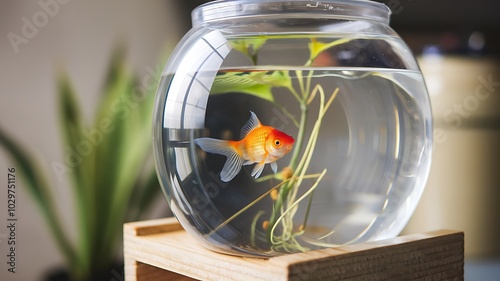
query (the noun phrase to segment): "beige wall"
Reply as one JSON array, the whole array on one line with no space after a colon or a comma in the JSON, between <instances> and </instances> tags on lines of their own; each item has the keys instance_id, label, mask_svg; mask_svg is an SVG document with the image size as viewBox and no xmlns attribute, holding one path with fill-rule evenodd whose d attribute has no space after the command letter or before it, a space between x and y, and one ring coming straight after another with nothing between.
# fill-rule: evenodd
<instances>
[{"instance_id":1,"label":"beige wall","mask_svg":"<svg viewBox=\"0 0 500 281\"><path fill-rule=\"evenodd\" d=\"M440 229L452 229L465 231L465 252L467 258L483 258L500 255L500 186L500 60L490 58L466 57L445 56L447 57L429 57L419 60L430 94L433 108L434 130L434 144L432 165L429 180L419 205L405 232L412 233Z\"/></svg>"},{"instance_id":2,"label":"beige wall","mask_svg":"<svg viewBox=\"0 0 500 281\"><path fill-rule=\"evenodd\" d=\"M64 69L68 71L84 108L84 114L89 120L94 111L103 77L112 51L118 42L125 43L128 48L128 60L132 68L140 77L147 74L146 67L155 68L166 46L174 46L180 38L180 31L185 29L180 25L177 1L154 0L150 1L115 0L104 1L64 0L42 0L38 1L2 1L0 5L0 126L15 136L23 145L40 154L42 163L46 166L53 180L56 199L69 232L74 234L73 203L67 180L58 181L50 167L50 163L63 159L57 121L55 82L57 70ZM23 190L23 183L18 180L17 199L17 274L8 274L5 259L6 253L6 194L7 168L13 165L0 148L0 280L38 280L44 271L62 264L62 260L42 219L31 199ZM18 34L19 46L11 42L12 34ZM45 8L38 3L52 3ZM33 25L30 30L29 24L22 20L26 19Z\"/></svg>"}]
</instances>

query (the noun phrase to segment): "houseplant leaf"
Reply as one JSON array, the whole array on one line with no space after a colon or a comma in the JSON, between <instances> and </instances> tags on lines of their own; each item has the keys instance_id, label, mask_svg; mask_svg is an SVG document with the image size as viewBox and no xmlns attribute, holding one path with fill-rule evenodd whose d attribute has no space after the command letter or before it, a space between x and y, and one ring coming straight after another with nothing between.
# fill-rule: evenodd
<instances>
[{"instance_id":1,"label":"houseplant leaf","mask_svg":"<svg viewBox=\"0 0 500 281\"><path fill-rule=\"evenodd\" d=\"M255 71L243 71L225 72L216 76L211 90L211 94L219 94L239 92L252 95L268 101L273 102L274 98L271 90L275 87L285 87L289 88L291 85L291 80L288 71L279 71L274 71L261 72Z\"/></svg>"},{"instance_id":2,"label":"houseplant leaf","mask_svg":"<svg viewBox=\"0 0 500 281\"><path fill-rule=\"evenodd\" d=\"M261 37L259 38L254 38L234 40L229 41L229 43L233 49L237 50L248 56L255 66L257 63L257 53L260 48L267 40L267 38Z\"/></svg>"},{"instance_id":3,"label":"houseplant leaf","mask_svg":"<svg viewBox=\"0 0 500 281\"><path fill-rule=\"evenodd\" d=\"M155 173L153 165L147 165L147 161L151 159L151 124L155 87L150 87L144 90L139 87L139 81L126 66L123 49L119 49L113 56L103 87L101 100L93 121L89 125L84 122L76 93L68 76L61 72L57 79L58 101L58 112L66 162L59 167L71 177L70 185L74 193L78 228L77 233L76 246L73 246L58 218L49 183L42 167L30 153L22 149L16 142L0 129L0 143L12 157L20 174L27 183L26 187L39 207L68 265L69 273L74 280L93 280L102 274L109 273L109 268L116 259L123 223L128 220L129 208L134 209L133 218L138 217L161 190L154 182Z\"/></svg>"},{"instance_id":4,"label":"houseplant leaf","mask_svg":"<svg viewBox=\"0 0 500 281\"><path fill-rule=\"evenodd\" d=\"M20 173L26 185L27 190L36 203L48 225L49 229L52 233L55 239L56 244L68 262L69 270L75 272L78 263L76 254L66 234L54 207L52 195L46 176L42 171L41 166L29 152L25 150L1 128L0 129L0 143L14 162L16 166L16 172Z\"/></svg>"},{"instance_id":5,"label":"houseplant leaf","mask_svg":"<svg viewBox=\"0 0 500 281\"><path fill-rule=\"evenodd\" d=\"M326 50L335 46L343 44L353 40L353 38L345 38L336 40L332 42L328 43L319 42L316 38L310 38L311 42L308 44L310 52L310 56L309 60L305 64L306 66L311 64L317 56Z\"/></svg>"},{"instance_id":6,"label":"houseplant leaf","mask_svg":"<svg viewBox=\"0 0 500 281\"><path fill-rule=\"evenodd\" d=\"M94 217L92 214L93 210L88 210L88 206L93 206L92 185L92 171L91 169L93 149L92 144L85 139L82 118L74 90L69 79L65 74L61 74L58 81L59 115L60 127L63 138L63 145L66 149L66 164L70 174L74 188L74 196L76 200L79 232L78 258L79 262L79 271L84 272L88 271L90 266L89 262L90 248L93 243L93 221Z\"/></svg>"}]
</instances>

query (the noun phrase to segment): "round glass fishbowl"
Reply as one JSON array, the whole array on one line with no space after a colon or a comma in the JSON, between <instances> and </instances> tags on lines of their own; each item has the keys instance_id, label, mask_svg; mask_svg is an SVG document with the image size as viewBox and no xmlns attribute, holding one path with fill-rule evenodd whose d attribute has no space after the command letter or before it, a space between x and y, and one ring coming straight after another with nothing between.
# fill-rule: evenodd
<instances>
[{"instance_id":1,"label":"round glass fishbowl","mask_svg":"<svg viewBox=\"0 0 500 281\"><path fill-rule=\"evenodd\" d=\"M184 229L209 249L235 255L265 257L394 237L400 233L412 214L422 194L430 167L432 135L431 108L423 77L409 48L388 25L390 11L384 4L363 0L306 1L302 0L229 0L211 2L198 7L192 13L193 27L177 46L165 68L156 98L154 122L154 146L157 171L169 205Z\"/></svg>"}]
</instances>

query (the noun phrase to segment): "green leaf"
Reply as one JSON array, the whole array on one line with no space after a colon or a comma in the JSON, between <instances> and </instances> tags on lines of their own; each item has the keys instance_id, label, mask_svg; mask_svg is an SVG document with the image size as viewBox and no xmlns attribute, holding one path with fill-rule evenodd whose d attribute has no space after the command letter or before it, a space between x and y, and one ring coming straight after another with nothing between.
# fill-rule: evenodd
<instances>
[{"instance_id":1,"label":"green leaf","mask_svg":"<svg viewBox=\"0 0 500 281\"><path fill-rule=\"evenodd\" d=\"M232 40L230 41L229 42L232 48L241 52L250 58L255 65L257 64L257 53L260 48L264 45L267 40L267 38L261 37L257 38Z\"/></svg>"},{"instance_id":2,"label":"green leaf","mask_svg":"<svg viewBox=\"0 0 500 281\"><path fill-rule=\"evenodd\" d=\"M116 237L120 235L123 223L126 219L130 201L134 193L134 189L142 173L142 169L151 152L152 116L155 87L146 88L141 86L138 81L125 66L123 61L113 61L111 68L114 72L108 77L114 77L113 81L107 81L105 89L106 94L98 117L109 120L113 127L112 131L104 135L102 144L97 148L96 163L96 185L98 192L98 206L101 214L98 218L99 240L95 253L95 258L97 263L105 262L118 244ZM153 77L152 80L157 81L160 77ZM99 118L94 123L100 123Z\"/></svg>"},{"instance_id":3,"label":"green leaf","mask_svg":"<svg viewBox=\"0 0 500 281\"><path fill-rule=\"evenodd\" d=\"M306 66L311 64L317 56L326 50L332 47L346 43L354 39L355 38L347 38L339 39L329 43L323 43L318 41L314 38L311 38L311 41L308 46L309 46L310 52L310 56L309 60L305 64Z\"/></svg>"},{"instance_id":4,"label":"green leaf","mask_svg":"<svg viewBox=\"0 0 500 281\"><path fill-rule=\"evenodd\" d=\"M252 95L272 102L274 101L274 97L272 93L272 88L277 87L291 87L291 79L287 71L269 71L265 72L251 71L238 71L236 72L225 72L216 76L211 90L211 94L216 94L233 93L238 92Z\"/></svg>"},{"instance_id":5,"label":"green leaf","mask_svg":"<svg viewBox=\"0 0 500 281\"><path fill-rule=\"evenodd\" d=\"M92 180L93 176L92 169L92 155L94 152L94 148L83 135L84 128L80 111L80 107L77 101L75 93L69 79L65 74L60 74L58 82L59 104L59 118L64 147L74 151L75 162L70 166L70 172L75 194L76 201L80 237L79 242L78 259L83 271L89 270L89 257L90 255L94 228L93 227L94 209L89 210L88 207L94 205L93 196ZM90 153L81 155L79 147L86 143L86 149L90 149Z\"/></svg>"},{"instance_id":6,"label":"green leaf","mask_svg":"<svg viewBox=\"0 0 500 281\"><path fill-rule=\"evenodd\" d=\"M134 138L129 135L130 128L136 121L132 114L138 105L130 101L131 93L136 84L135 79L126 68L123 61L112 60L110 68L110 75L111 81L106 81L103 91L103 98L99 112L96 116L94 126L100 128L103 122L108 123L107 130L102 130L102 140L96 147L94 167L95 179L94 187L95 193L95 225L96 229L91 259L94 267L98 268L109 263L117 246L116 234L112 229L117 225L123 224L123 220L118 214L123 211L120 205L116 206L114 202L118 194L127 194L131 188L134 179L124 183L120 178L127 177L132 177L136 175L135 171L125 170L126 161L124 160L134 147Z\"/></svg>"},{"instance_id":7,"label":"green leaf","mask_svg":"<svg viewBox=\"0 0 500 281\"><path fill-rule=\"evenodd\" d=\"M9 156L14 160L16 172L21 175L26 185L26 189L33 198L41 212L48 225L50 230L54 236L55 242L65 257L69 267L70 271L75 272L77 265L77 258L74 250L60 222L53 204L52 194L46 176L42 171L41 165L39 165L33 156L22 148L18 143L0 128L0 145L4 147Z\"/></svg>"},{"instance_id":8,"label":"green leaf","mask_svg":"<svg viewBox=\"0 0 500 281\"><path fill-rule=\"evenodd\" d=\"M267 41L267 38L264 38L260 37L262 38L243 39L233 40L229 41L229 42L233 48L239 51L247 54L252 53L256 53L261 46Z\"/></svg>"},{"instance_id":9,"label":"green leaf","mask_svg":"<svg viewBox=\"0 0 500 281\"><path fill-rule=\"evenodd\" d=\"M119 48L114 52L110 61L109 66L102 90L102 94L97 113L95 116L94 125L95 128L99 127L102 121L114 118L113 116L118 114L122 116L128 113L127 109L129 106L123 95L127 83L130 83L133 78L131 76L127 71L125 63L125 56L123 48Z\"/></svg>"}]
</instances>

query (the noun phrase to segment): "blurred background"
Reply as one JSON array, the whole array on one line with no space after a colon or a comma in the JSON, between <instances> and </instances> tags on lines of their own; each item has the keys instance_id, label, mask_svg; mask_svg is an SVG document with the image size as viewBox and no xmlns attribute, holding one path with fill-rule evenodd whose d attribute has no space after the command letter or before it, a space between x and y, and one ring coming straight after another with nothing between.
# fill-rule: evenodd
<instances>
[{"instance_id":1,"label":"blurred background","mask_svg":"<svg viewBox=\"0 0 500 281\"><path fill-rule=\"evenodd\" d=\"M425 77L431 98L435 125L433 162L427 187L418 208L404 233L415 233L444 228L464 231L466 238L466 280L496 280L500 274L500 198L500 68L500 16L500 2L493 0L478 0L473 3L463 0L383 0L392 10L391 25L408 44L417 57ZM194 7L207 1L154 0L146 2L126 0L95 1L71 0L42 0L38 1L1 1L0 10L0 126L25 147L36 153L48 172L57 206L62 210L61 218L70 236L75 237L74 202L69 180L59 178L53 163L60 163L65 156L60 136L57 103L57 79L59 71L64 70L70 78L81 106L83 118L90 120L95 113L110 60L118 44L125 46L125 62L139 80L162 68L165 54L173 48L190 26L190 12ZM0 280L44 280L48 273L63 265L63 257L58 251L40 211L23 188L23 182L18 180L16 203L17 227L17 273L8 273L6 260L8 231L4 226L0 227ZM152 208L144 218L154 218L168 215L166 203L160 193ZM13 165L5 150L0 149L0 186L7 182L7 169ZM0 223L7 222L6 191L0 192ZM115 280L122 280L121 272L114 273Z\"/></svg>"}]
</instances>

